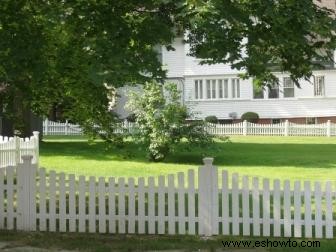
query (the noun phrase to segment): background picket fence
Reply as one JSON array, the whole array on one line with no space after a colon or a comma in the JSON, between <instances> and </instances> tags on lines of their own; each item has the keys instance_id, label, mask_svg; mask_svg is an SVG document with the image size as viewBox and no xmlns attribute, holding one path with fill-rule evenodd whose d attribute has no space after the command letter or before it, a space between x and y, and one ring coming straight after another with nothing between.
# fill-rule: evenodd
<instances>
[{"instance_id":1,"label":"background picket fence","mask_svg":"<svg viewBox=\"0 0 336 252\"><path fill-rule=\"evenodd\" d=\"M46 135L68 135L70 136L83 135L84 133L80 125L68 123L67 119L65 123L50 121L47 118L43 123L43 134ZM117 133L132 133L135 128L135 124L130 122L124 121L119 126L119 128L115 129L116 134Z\"/></svg>"},{"instance_id":2,"label":"background picket fence","mask_svg":"<svg viewBox=\"0 0 336 252\"><path fill-rule=\"evenodd\" d=\"M211 134L220 136L231 135L241 135L245 136L249 135L286 136L336 136L336 124L327 121L326 123L318 124L297 124L287 121L277 124L257 124L244 121L239 123L229 124L215 124L207 123L206 130ZM43 124L43 129L44 135L84 135L79 125L71 124L66 121L65 123L56 122L45 120ZM125 121L114 131L117 133L130 133L135 132L137 125L134 123Z\"/></svg>"},{"instance_id":3,"label":"background picket fence","mask_svg":"<svg viewBox=\"0 0 336 252\"><path fill-rule=\"evenodd\" d=\"M37 164L31 164L32 156L23 156L23 163L0 170L0 228L8 230L16 229L30 231L71 232L147 234L196 234L209 236L219 234L228 235L290 237L300 237L333 238L336 224L335 208L335 185L328 181L324 184L304 182L303 187L300 181L296 181L293 188L288 180L283 183L275 179L272 184L269 179L242 177L235 173L230 176L227 171L220 171L212 164L213 158L205 158L203 166L199 167L196 178L195 170L189 170L186 177L183 172L173 175L144 178L101 178L80 176L78 181L75 176L37 168Z\"/></svg>"},{"instance_id":4,"label":"background picket fence","mask_svg":"<svg viewBox=\"0 0 336 252\"><path fill-rule=\"evenodd\" d=\"M332 136L336 136L336 124L331 123L329 119L326 123L318 124L298 124L287 121L276 124L259 124L251 123L246 121L238 123L230 124L207 124L207 130L210 134L217 135L245 135L243 136L252 135L285 136L325 136L329 137Z\"/></svg>"},{"instance_id":5,"label":"background picket fence","mask_svg":"<svg viewBox=\"0 0 336 252\"><path fill-rule=\"evenodd\" d=\"M33 155L33 163L38 163L39 157L39 132L33 131L33 136L29 138L9 137L0 136L0 168L12 165L14 166L22 162L21 155Z\"/></svg>"}]
</instances>

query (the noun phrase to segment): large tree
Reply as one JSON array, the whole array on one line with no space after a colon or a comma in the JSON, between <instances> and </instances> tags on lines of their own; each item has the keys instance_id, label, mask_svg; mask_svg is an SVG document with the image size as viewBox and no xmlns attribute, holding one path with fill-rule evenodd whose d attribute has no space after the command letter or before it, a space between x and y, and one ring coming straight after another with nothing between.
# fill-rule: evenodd
<instances>
[{"instance_id":1,"label":"large tree","mask_svg":"<svg viewBox=\"0 0 336 252\"><path fill-rule=\"evenodd\" d=\"M247 70L247 76L257 77L261 84L274 80L270 66L276 64L281 71L289 71L294 80L312 75L312 61L330 59L329 51L335 48L335 21L330 11L316 6L311 0L210 0L206 1L194 0L68 0L60 1L38 0L1 0L0 8L0 112L14 122L14 127L26 135L30 133L25 114L31 111L39 115L47 114L50 107L62 104L67 117L80 123L86 129L93 130L95 124L107 129L115 119L108 111L109 103L108 95L112 89L126 84L143 83L149 79L163 80L165 75L157 58L156 45L169 45L178 31L188 30L187 40L191 43L191 54L203 59L205 63L232 63L235 68ZM112 131L108 131L107 139L113 137Z\"/></svg>"},{"instance_id":2,"label":"large tree","mask_svg":"<svg viewBox=\"0 0 336 252\"><path fill-rule=\"evenodd\" d=\"M178 1L137 0L129 1L89 0L85 1L77 0L54 1L40 0L3 0L0 4L0 86L0 104L2 108L2 113L14 121L14 127L24 134L31 134L24 115L30 110L40 115L47 114L50 107L58 104L62 104L67 117L78 122L88 129L94 129L93 125L98 125L108 129L114 117L108 111L109 102L108 95L112 87L118 87L126 84L141 83L149 79L163 79L165 74L157 57L156 45L169 45L173 38L178 14L184 6Z\"/></svg>"},{"instance_id":3,"label":"large tree","mask_svg":"<svg viewBox=\"0 0 336 252\"><path fill-rule=\"evenodd\" d=\"M221 63L231 63L233 68L246 71L245 77L254 77L260 85L275 84L277 79L272 72L272 70L289 72L291 77L297 85L300 78L310 78L313 68L323 68L325 62L334 62L333 55L336 45L336 32L335 9L328 9L315 3L322 1L303 0L210 0L208 1L193 1L194 14L188 23L189 32L187 38L191 46L191 54L203 60L202 63L212 64Z\"/></svg>"}]
</instances>

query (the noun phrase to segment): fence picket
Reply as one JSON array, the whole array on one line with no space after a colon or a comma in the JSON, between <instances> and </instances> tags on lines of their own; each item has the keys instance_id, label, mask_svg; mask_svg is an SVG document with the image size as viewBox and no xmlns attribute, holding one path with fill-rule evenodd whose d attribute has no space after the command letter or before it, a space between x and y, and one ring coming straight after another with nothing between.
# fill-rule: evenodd
<instances>
[{"instance_id":1,"label":"fence picket","mask_svg":"<svg viewBox=\"0 0 336 252\"><path fill-rule=\"evenodd\" d=\"M310 181L305 181L304 184L304 198L305 206L304 219L305 233L305 237L308 238L312 238L312 218L311 199L311 186Z\"/></svg>"},{"instance_id":2,"label":"fence picket","mask_svg":"<svg viewBox=\"0 0 336 252\"><path fill-rule=\"evenodd\" d=\"M133 234L135 233L135 195L134 178L129 178L128 181L128 233Z\"/></svg>"},{"instance_id":3,"label":"fence picket","mask_svg":"<svg viewBox=\"0 0 336 252\"><path fill-rule=\"evenodd\" d=\"M109 178L108 187L108 210L109 216L108 220L109 224L109 233L116 233L116 206L115 202L116 198L115 195L116 191L115 184L115 179L113 178Z\"/></svg>"},{"instance_id":4,"label":"fence picket","mask_svg":"<svg viewBox=\"0 0 336 252\"><path fill-rule=\"evenodd\" d=\"M273 187L274 192L273 197L273 215L274 225L273 223L274 235L276 237L280 237L281 235L281 226L280 222L281 216L280 195L280 181L281 180L278 179L274 180Z\"/></svg>"},{"instance_id":5,"label":"fence picket","mask_svg":"<svg viewBox=\"0 0 336 252\"><path fill-rule=\"evenodd\" d=\"M106 204L105 197L106 193L105 180L103 177L100 177L98 181L98 204L99 208L98 209L99 219L99 223L98 227L99 233L106 233Z\"/></svg>"},{"instance_id":6,"label":"fence picket","mask_svg":"<svg viewBox=\"0 0 336 252\"><path fill-rule=\"evenodd\" d=\"M263 182L263 236L270 236L270 192L269 183L269 179L264 179Z\"/></svg>"},{"instance_id":7,"label":"fence picket","mask_svg":"<svg viewBox=\"0 0 336 252\"><path fill-rule=\"evenodd\" d=\"M301 237L301 197L300 181L295 181L294 184L294 237Z\"/></svg>"},{"instance_id":8,"label":"fence picket","mask_svg":"<svg viewBox=\"0 0 336 252\"><path fill-rule=\"evenodd\" d=\"M39 215L40 213L39 222L39 230L41 231L45 231L47 230L46 219L46 178L45 169L39 169L39 190L38 188L39 194Z\"/></svg>"},{"instance_id":9,"label":"fence picket","mask_svg":"<svg viewBox=\"0 0 336 252\"><path fill-rule=\"evenodd\" d=\"M148 233L151 234L155 234L155 194L154 190L155 184L154 177L149 177L148 180Z\"/></svg>"},{"instance_id":10,"label":"fence picket","mask_svg":"<svg viewBox=\"0 0 336 252\"><path fill-rule=\"evenodd\" d=\"M56 172L54 171L50 171L49 176L49 231L53 231L52 232L56 231Z\"/></svg>"},{"instance_id":11,"label":"fence picket","mask_svg":"<svg viewBox=\"0 0 336 252\"><path fill-rule=\"evenodd\" d=\"M89 179L89 210L88 214L89 218L89 232L91 233L95 233L96 231L96 182L95 177L91 176Z\"/></svg>"},{"instance_id":12,"label":"fence picket","mask_svg":"<svg viewBox=\"0 0 336 252\"><path fill-rule=\"evenodd\" d=\"M259 185L259 179L255 177L254 179L253 177L253 189L252 193L253 203L253 235L256 236L260 236L260 204Z\"/></svg>"},{"instance_id":13,"label":"fence picket","mask_svg":"<svg viewBox=\"0 0 336 252\"><path fill-rule=\"evenodd\" d=\"M194 186L195 180L194 170L189 170L188 173L188 218L188 233L193 235L194 234L196 233L195 226L195 184Z\"/></svg>"},{"instance_id":14,"label":"fence picket","mask_svg":"<svg viewBox=\"0 0 336 252\"><path fill-rule=\"evenodd\" d=\"M78 189L79 189L78 198L78 231L81 232L85 232L86 230L86 188L85 177L83 176L79 176Z\"/></svg>"},{"instance_id":15,"label":"fence picket","mask_svg":"<svg viewBox=\"0 0 336 252\"><path fill-rule=\"evenodd\" d=\"M76 230L76 186L75 175L71 174L70 176L69 174L69 183L68 181L69 189L69 205L68 203L69 211L69 231L71 232L75 232Z\"/></svg>"},{"instance_id":16,"label":"fence picket","mask_svg":"<svg viewBox=\"0 0 336 252\"><path fill-rule=\"evenodd\" d=\"M285 180L284 183L284 200L283 198L284 204L284 235L285 237L289 237L292 235L291 226L291 199L290 186L290 182L287 180Z\"/></svg>"},{"instance_id":17,"label":"fence picket","mask_svg":"<svg viewBox=\"0 0 336 252\"><path fill-rule=\"evenodd\" d=\"M164 222L165 214L165 191L164 193L165 185L165 177L163 176L159 176L158 181L158 234L164 234L165 232L165 220Z\"/></svg>"},{"instance_id":18,"label":"fence picket","mask_svg":"<svg viewBox=\"0 0 336 252\"><path fill-rule=\"evenodd\" d=\"M249 213L250 213L249 194L249 180L247 176L244 176L243 179L243 194L242 199L243 217L243 235L246 236L250 235L250 218Z\"/></svg>"},{"instance_id":19,"label":"fence picket","mask_svg":"<svg viewBox=\"0 0 336 252\"><path fill-rule=\"evenodd\" d=\"M181 172L179 173L178 174L178 226L179 234L185 234L185 208L184 181L184 174L185 173Z\"/></svg>"},{"instance_id":20,"label":"fence picket","mask_svg":"<svg viewBox=\"0 0 336 252\"><path fill-rule=\"evenodd\" d=\"M60 232L66 232L66 202L65 183L65 175L66 174L62 173L60 174L59 175L59 228Z\"/></svg>"},{"instance_id":21,"label":"fence picket","mask_svg":"<svg viewBox=\"0 0 336 252\"><path fill-rule=\"evenodd\" d=\"M7 229L9 230L13 230L14 228L14 184L14 175L15 167L11 166L12 167L8 167L6 171L7 172L6 176L7 184L6 182L7 190L7 206L6 210L7 216L6 214L7 225Z\"/></svg>"},{"instance_id":22,"label":"fence picket","mask_svg":"<svg viewBox=\"0 0 336 252\"><path fill-rule=\"evenodd\" d=\"M239 219L239 180L237 172L232 175L232 234L234 235L238 235L240 234L239 227L240 222Z\"/></svg>"},{"instance_id":23,"label":"fence picket","mask_svg":"<svg viewBox=\"0 0 336 252\"><path fill-rule=\"evenodd\" d=\"M118 232L122 234L123 234L126 232L125 217L125 179L123 178L118 178Z\"/></svg>"},{"instance_id":24,"label":"fence picket","mask_svg":"<svg viewBox=\"0 0 336 252\"><path fill-rule=\"evenodd\" d=\"M228 235L230 234L229 217L229 202L228 183L228 173L227 171L223 171L222 174L222 231L224 235Z\"/></svg>"},{"instance_id":25,"label":"fence picket","mask_svg":"<svg viewBox=\"0 0 336 252\"><path fill-rule=\"evenodd\" d=\"M145 232L145 194L144 189L145 191L144 184L144 178L142 177L138 179L138 233L140 234L144 234Z\"/></svg>"},{"instance_id":26,"label":"fence picket","mask_svg":"<svg viewBox=\"0 0 336 252\"><path fill-rule=\"evenodd\" d=\"M175 194L174 187L175 189L174 180L174 175L168 175L168 234L175 234Z\"/></svg>"},{"instance_id":27,"label":"fence picket","mask_svg":"<svg viewBox=\"0 0 336 252\"><path fill-rule=\"evenodd\" d=\"M315 193L315 237L317 238L321 238L323 237L322 230L322 197L321 186L319 182L315 182L315 189L314 187Z\"/></svg>"}]
</instances>

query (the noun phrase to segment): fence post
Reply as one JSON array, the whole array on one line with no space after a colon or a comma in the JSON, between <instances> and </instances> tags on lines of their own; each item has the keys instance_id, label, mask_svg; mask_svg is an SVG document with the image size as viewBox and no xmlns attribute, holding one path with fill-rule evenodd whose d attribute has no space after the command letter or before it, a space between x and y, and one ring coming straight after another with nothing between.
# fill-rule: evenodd
<instances>
[{"instance_id":1,"label":"fence post","mask_svg":"<svg viewBox=\"0 0 336 252\"><path fill-rule=\"evenodd\" d=\"M18 136L14 136L15 150L15 165L18 165L19 164L21 160L19 159L21 159L20 152L20 138Z\"/></svg>"},{"instance_id":2,"label":"fence post","mask_svg":"<svg viewBox=\"0 0 336 252\"><path fill-rule=\"evenodd\" d=\"M68 126L68 120L66 120L65 125L65 135L68 135L68 128L69 124Z\"/></svg>"},{"instance_id":3,"label":"fence post","mask_svg":"<svg viewBox=\"0 0 336 252\"><path fill-rule=\"evenodd\" d=\"M289 136L289 121L287 120L286 119L285 123L284 127L285 125L284 134L285 136Z\"/></svg>"},{"instance_id":4,"label":"fence post","mask_svg":"<svg viewBox=\"0 0 336 252\"><path fill-rule=\"evenodd\" d=\"M38 168L39 160L39 132L37 131L33 131L34 141L34 150L35 158L35 162L37 165Z\"/></svg>"},{"instance_id":5,"label":"fence post","mask_svg":"<svg viewBox=\"0 0 336 252\"><path fill-rule=\"evenodd\" d=\"M21 157L24 163L18 164L17 176L18 192L17 205L18 203L18 229L25 231L36 231L36 190L35 186L36 182L36 165L32 163L33 155L25 155Z\"/></svg>"},{"instance_id":6,"label":"fence post","mask_svg":"<svg viewBox=\"0 0 336 252\"><path fill-rule=\"evenodd\" d=\"M244 120L243 123L243 135L246 136L247 136L248 129L248 125L246 120Z\"/></svg>"},{"instance_id":7,"label":"fence post","mask_svg":"<svg viewBox=\"0 0 336 252\"><path fill-rule=\"evenodd\" d=\"M326 126L327 124L327 134L326 132L327 136L327 137L331 137L331 122L332 121L328 120Z\"/></svg>"},{"instance_id":8,"label":"fence post","mask_svg":"<svg viewBox=\"0 0 336 252\"><path fill-rule=\"evenodd\" d=\"M44 122L44 130L43 134L46 135L48 135L49 131L49 122L47 117Z\"/></svg>"},{"instance_id":9,"label":"fence post","mask_svg":"<svg viewBox=\"0 0 336 252\"><path fill-rule=\"evenodd\" d=\"M198 201L199 225L199 234L202 235L209 236L218 234L219 230L218 229L218 172L217 167L213 166L213 158L203 158L204 166L199 167L198 174L198 184L199 188Z\"/></svg>"}]
</instances>

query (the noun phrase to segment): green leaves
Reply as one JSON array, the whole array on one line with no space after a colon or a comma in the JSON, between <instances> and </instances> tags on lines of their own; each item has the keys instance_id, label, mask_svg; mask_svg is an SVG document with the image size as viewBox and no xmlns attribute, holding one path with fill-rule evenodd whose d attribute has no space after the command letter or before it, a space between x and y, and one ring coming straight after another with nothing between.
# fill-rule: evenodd
<instances>
[{"instance_id":1,"label":"green leaves","mask_svg":"<svg viewBox=\"0 0 336 252\"><path fill-rule=\"evenodd\" d=\"M186 139L190 142L195 143L208 143L211 141L211 137L206 133L202 124L198 122L194 123L187 123L186 120L189 115L188 112L187 107L180 103L180 93L177 88L176 84L170 84L162 85L156 82L147 82L144 86L142 92L131 92L129 98L127 106L136 116L136 120L139 130L138 135L135 136L135 139L144 144L147 148L149 160L158 161L163 160L182 139Z\"/></svg>"},{"instance_id":2,"label":"green leaves","mask_svg":"<svg viewBox=\"0 0 336 252\"><path fill-rule=\"evenodd\" d=\"M203 59L203 63L213 64L218 63L229 63L235 68L247 71L247 77L257 77L263 85L276 79L272 73L272 66L276 65L279 71L288 71L295 82L299 79L310 77L314 68L313 61L331 61L330 55L319 53L322 51L326 52L334 50L336 46L335 19L332 11L316 6L312 0L295 1L289 0L278 1L274 0L225 1L221 0L213 0L204 2L198 2L196 14L188 26L189 32L188 41L191 45L191 55Z\"/></svg>"}]
</instances>

